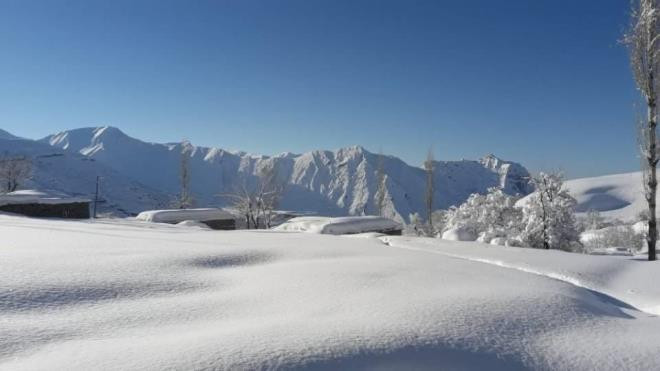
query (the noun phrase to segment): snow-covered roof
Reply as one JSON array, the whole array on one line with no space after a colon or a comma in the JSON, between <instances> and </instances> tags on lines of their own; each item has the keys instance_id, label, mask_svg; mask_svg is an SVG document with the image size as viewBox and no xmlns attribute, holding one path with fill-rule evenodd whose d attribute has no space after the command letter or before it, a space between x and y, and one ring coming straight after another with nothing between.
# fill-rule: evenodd
<instances>
[{"instance_id":1,"label":"snow-covered roof","mask_svg":"<svg viewBox=\"0 0 660 371\"><path fill-rule=\"evenodd\" d=\"M216 208L199 208L195 209L183 209L161 210L153 210L141 212L136 218L139 220L151 222L170 223L177 223L190 220L199 221L220 220L235 219L235 217L230 213L224 210Z\"/></svg>"},{"instance_id":2,"label":"snow-covered roof","mask_svg":"<svg viewBox=\"0 0 660 371\"><path fill-rule=\"evenodd\" d=\"M90 202L90 200L86 198L74 197L68 195L61 192L49 190L48 191L34 190L20 190L1 195L0 196L0 205L19 204L65 204L81 202Z\"/></svg>"},{"instance_id":3,"label":"snow-covered roof","mask_svg":"<svg viewBox=\"0 0 660 371\"><path fill-rule=\"evenodd\" d=\"M325 217L298 217L289 220L274 229L281 231L290 231L337 235L399 230L402 229L401 224L390 219L376 216L352 216L350 217L339 217L335 218Z\"/></svg>"}]
</instances>

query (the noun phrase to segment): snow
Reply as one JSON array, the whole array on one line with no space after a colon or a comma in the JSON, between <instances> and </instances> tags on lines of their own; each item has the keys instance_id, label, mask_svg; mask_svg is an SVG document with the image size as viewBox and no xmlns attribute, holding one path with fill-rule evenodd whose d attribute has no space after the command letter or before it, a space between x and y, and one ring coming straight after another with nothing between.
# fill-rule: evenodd
<instances>
[{"instance_id":1,"label":"snow","mask_svg":"<svg viewBox=\"0 0 660 371\"><path fill-rule=\"evenodd\" d=\"M374 216L360 216L356 217L339 217L335 218L325 217L301 217L293 218L274 228L277 231L302 232L337 235L352 234L359 234L371 232L387 232L391 231L402 230L403 226L397 222L390 219Z\"/></svg>"},{"instance_id":2,"label":"snow","mask_svg":"<svg viewBox=\"0 0 660 371\"><path fill-rule=\"evenodd\" d=\"M565 185L571 194L578 202L576 209L577 213L585 213L590 210L598 210L602 216L608 219L619 219L623 221L629 222L638 220L638 214L646 209L646 203L643 192L641 172L628 173L578 179L566 181Z\"/></svg>"},{"instance_id":3,"label":"snow","mask_svg":"<svg viewBox=\"0 0 660 371\"><path fill-rule=\"evenodd\" d=\"M18 138L8 139L0 135L0 152L15 156L25 156L32 159L33 165L33 176L23 187L27 188L51 190L89 199L94 199L97 176L100 176L100 195L99 212L104 213L110 212L116 215L130 215L146 209L160 208L169 202L168 196L154 188L150 188L114 170L92 158L86 157L78 153L66 151L38 141Z\"/></svg>"},{"instance_id":4,"label":"snow","mask_svg":"<svg viewBox=\"0 0 660 371\"><path fill-rule=\"evenodd\" d=\"M77 197L72 197L63 193L51 190L47 191L33 190L20 190L0 195L0 205L19 204L62 204L86 202L90 202L89 199Z\"/></svg>"},{"instance_id":5,"label":"snow","mask_svg":"<svg viewBox=\"0 0 660 371\"><path fill-rule=\"evenodd\" d=\"M553 250L489 246L485 249L483 245L472 243L450 242L439 240L388 236L383 238L389 245L425 251L461 259L465 259L522 271L548 277L603 294L647 313L660 316L660 286L646 284L660 279L660 262L645 262L643 256L635 257L597 256Z\"/></svg>"},{"instance_id":6,"label":"snow","mask_svg":"<svg viewBox=\"0 0 660 371\"><path fill-rule=\"evenodd\" d=\"M269 369L474 369L507 370L529 369L582 370L657 369L659 364L660 318L650 314L660 312L660 287L646 283L660 281L660 265L625 257L593 256L428 239L400 237L363 238L269 231L230 231L219 234L189 228L127 220L59 221L0 216L0 352L0 370L24 370Z\"/></svg>"},{"instance_id":7,"label":"snow","mask_svg":"<svg viewBox=\"0 0 660 371\"><path fill-rule=\"evenodd\" d=\"M221 209L213 208L200 208L196 209L181 209L159 210L153 210L141 212L136 218L136 220L159 223L177 223L189 220L200 221L236 219L231 213L230 213Z\"/></svg>"},{"instance_id":8,"label":"snow","mask_svg":"<svg viewBox=\"0 0 660 371\"><path fill-rule=\"evenodd\" d=\"M452 228L446 231L442 235L442 239L446 240L455 241L474 241L478 239L474 232L467 227L463 226L458 227Z\"/></svg>"},{"instance_id":9,"label":"snow","mask_svg":"<svg viewBox=\"0 0 660 371\"><path fill-rule=\"evenodd\" d=\"M236 185L243 182L249 187L254 185L259 170L266 166L275 166L281 179L287 181L287 189L280 204L282 208L331 216L374 214L378 212L373 198L378 186L376 170L381 161L379 156L357 145L332 151L318 150L300 154L286 154L269 157L198 146L194 146L189 160L191 175L194 180L191 184L193 194L199 206L215 205L228 206L228 198L217 198L218 194L232 193ZM44 138L38 143L65 153L80 155L112 169L119 174L164 194L174 195L179 192L179 172L182 143L149 143L133 138L114 127L70 129ZM523 166L490 155L476 161L439 161L435 163L436 208L445 208L462 203L474 192L485 192L489 187L500 186L509 194L526 194L531 191L526 180L530 175ZM393 156L383 156L382 162L387 178L387 194L384 215L401 222L412 213L424 210L425 173L420 167L412 166ZM125 203L121 208L133 210L153 209L161 206L138 207ZM114 189L114 178L107 177L105 181Z\"/></svg>"},{"instance_id":10,"label":"snow","mask_svg":"<svg viewBox=\"0 0 660 371\"><path fill-rule=\"evenodd\" d=\"M203 229L210 230L211 228L207 225L199 221L193 220L185 220L183 221L176 224L176 225L184 227L190 227Z\"/></svg>"}]
</instances>

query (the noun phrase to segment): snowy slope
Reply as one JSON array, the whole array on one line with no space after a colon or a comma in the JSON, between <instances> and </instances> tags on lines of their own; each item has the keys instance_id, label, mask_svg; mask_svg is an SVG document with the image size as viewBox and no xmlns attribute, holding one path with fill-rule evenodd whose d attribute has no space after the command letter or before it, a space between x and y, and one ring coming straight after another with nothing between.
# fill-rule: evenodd
<instances>
[{"instance_id":1,"label":"snowy slope","mask_svg":"<svg viewBox=\"0 0 660 371\"><path fill-rule=\"evenodd\" d=\"M96 176L102 176L101 191L102 199L108 201L100 204L100 211L123 215L136 213L147 208L153 208L167 203L168 199L163 193L124 176L100 162L80 154L61 150L43 143L9 136L5 139L0 134L0 153L14 155L24 155L33 159L33 177L24 188L33 188L43 190L53 190L76 196L92 199L95 191Z\"/></svg>"},{"instance_id":2,"label":"snowy slope","mask_svg":"<svg viewBox=\"0 0 660 371\"><path fill-rule=\"evenodd\" d=\"M191 228L125 221L70 222L0 216L0 350L0 370L50 370L273 369L526 370L650 370L660 367L660 318L632 308L625 299L646 298L651 309L660 301L657 290L644 284L660 280L659 265L618 257L588 256L538 250L487 248L475 243L454 243L433 239L387 238L388 245L375 238L355 238L309 234L241 231L215 232ZM577 283L565 278L576 272L585 274ZM578 282L589 283L589 288L581 287Z\"/></svg>"},{"instance_id":3,"label":"snowy slope","mask_svg":"<svg viewBox=\"0 0 660 371\"><path fill-rule=\"evenodd\" d=\"M646 210L646 203L643 192L641 172L628 173L569 180L565 182L565 186L578 202L576 210L579 214L584 214L590 210L599 211L602 216L608 219L619 219L626 222L630 222L639 220L638 214ZM525 204L527 197L518 201L519 205Z\"/></svg>"},{"instance_id":4,"label":"snowy slope","mask_svg":"<svg viewBox=\"0 0 660 371\"><path fill-rule=\"evenodd\" d=\"M578 201L577 212L585 212L591 209L600 211L602 216L629 221L637 220L638 214L646 209L646 203L643 192L641 172L630 173L578 179L567 181L566 184L570 192Z\"/></svg>"},{"instance_id":5,"label":"snowy slope","mask_svg":"<svg viewBox=\"0 0 660 371\"><path fill-rule=\"evenodd\" d=\"M374 194L377 188L376 172L378 156L358 146L332 151L315 151L299 155L287 153L273 157L257 156L225 151L221 149L191 146L190 162L193 192L201 206L223 205L227 201L216 195L230 192L246 178L248 183L253 182L257 169L275 163L281 178L288 183L287 192L281 206L289 210L318 212L329 216L375 214ZM94 159L135 180L169 194L178 193L178 175L182 144L167 144L147 143L130 137L116 128L110 127L72 129L44 138L43 142L64 150L81 154ZM488 187L501 186L509 193L528 194L530 189L525 180L530 174L519 164L506 162L490 155L479 161L442 161L436 163L436 208L443 208L462 203L472 192L485 192ZM387 196L386 215L399 220L413 212L422 212L425 180L423 171L391 156L384 156L384 169L387 176Z\"/></svg>"}]
</instances>

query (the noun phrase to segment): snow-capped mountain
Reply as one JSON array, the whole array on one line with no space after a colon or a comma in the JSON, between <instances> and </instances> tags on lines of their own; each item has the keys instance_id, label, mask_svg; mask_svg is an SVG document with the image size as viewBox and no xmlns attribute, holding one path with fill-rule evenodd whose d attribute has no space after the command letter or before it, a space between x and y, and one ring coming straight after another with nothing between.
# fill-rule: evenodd
<instances>
[{"instance_id":1,"label":"snow-capped mountain","mask_svg":"<svg viewBox=\"0 0 660 371\"><path fill-rule=\"evenodd\" d=\"M179 170L182 153L186 147L192 176L192 190L199 205L224 205L228 202L221 195L231 192L242 183L250 184L255 181L258 170L263 167L273 165L277 168L278 176L287 183L287 190L281 205L284 209L316 212L328 215L370 214L375 212L374 195L377 188L376 171L380 157L358 146L331 151L314 151L302 154L286 153L272 157L251 155L214 148L200 147L187 143L147 143L131 137L114 127L96 127L65 131L43 138L40 142L68 154L95 160L122 175L148 187L170 195L176 194L179 189ZM486 191L489 187L500 186L509 194L526 194L532 191L527 181L529 174L523 166L489 155L478 161L436 161L435 183L436 187L435 204L438 209L462 203L471 193ZM383 163L388 193L386 209L387 214L399 220L407 218L410 213L422 211L425 185L425 174L421 168L411 166L394 156L383 156Z\"/></svg>"},{"instance_id":2,"label":"snow-capped mountain","mask_svg":"<svg viewBox=\"0 0 660 371\"><path fill-rule=\"evenodd\" d=\"M32 179L24 187L29 188L60 191L70 195L86 197L92 199L95 191L96 177L101 176L102 201L99 205L100 212L109 212L120 215L130 215L144 209L167 205L168 197L165 193L153 188L148 187L120 173L95 159L73 152L65 151L41 142L16 137L2 130L0 134L0 153L11 155L23 155L32 159L33 173Z\"/></svg>"}]
</instances>

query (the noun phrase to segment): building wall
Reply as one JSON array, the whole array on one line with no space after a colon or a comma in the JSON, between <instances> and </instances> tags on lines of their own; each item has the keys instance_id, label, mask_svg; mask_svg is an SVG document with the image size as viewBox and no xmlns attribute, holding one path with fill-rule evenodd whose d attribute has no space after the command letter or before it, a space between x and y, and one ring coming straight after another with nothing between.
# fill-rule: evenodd
<instances>
[{"instance_id":1,"label":"building wall","mask_svg":"<svg viewBox=\"0 0 660 371\"><path fill-rule=\"evenodd\" d=\"M223 220L213 220L203 221L201 222L207 225L212 229L217 230L235 230L236 228L236 221L232 219L227 219Z\"/></svg>"},{"instance_id":2,"label":"building wall","mask_svg":"<svg viewBox=\"0 0 660 371\"><path fill-rule=\"evenodd\" d=\"M75 203L59 204L41 204L37 203L15 204L4 205L0 206L0 211L2 211L34 217L48 217L72 219L86 219L90 218L89 202L73 202Z\"/></svg>"}]
</instances>

